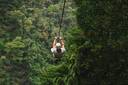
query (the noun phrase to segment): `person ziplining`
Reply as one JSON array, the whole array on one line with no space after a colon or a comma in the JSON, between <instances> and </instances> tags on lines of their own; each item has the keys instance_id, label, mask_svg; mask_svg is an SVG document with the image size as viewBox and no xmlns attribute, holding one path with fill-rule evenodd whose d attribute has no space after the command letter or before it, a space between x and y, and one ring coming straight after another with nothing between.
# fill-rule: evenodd
<instances>
[{"instance_id":1,"label":"person ziplining","mask_svg":"<svg viewBox=\"0 0 128 85\"><path fill-rule=\"evenodd\" d=\"M61 36L60 38L60 33L62 26L63 19L64 11L66 0L64 0L63 8L62 13L62 15L60 19L59 28L60 26L57 37L55 37L55 39L53 41L51 51L52 52L54 57L57 58L58 58L62 57L65 51L66 51L64 45L64 40L63 40Z\"/></svg>"},{"instance_id":2,"label":"person ziplining","mask_svg":"<svg viewBox=\"0 0 128 85\"><path fill-rule=\"evenodd\" d=\"M51 51L53 54L53 56L57 58L62 56L65 51L64 42L64 40L60 37L55 37L54 42L53 40ZM60 42L57 41L60 40Z\"/></svg>"}]
</instances>

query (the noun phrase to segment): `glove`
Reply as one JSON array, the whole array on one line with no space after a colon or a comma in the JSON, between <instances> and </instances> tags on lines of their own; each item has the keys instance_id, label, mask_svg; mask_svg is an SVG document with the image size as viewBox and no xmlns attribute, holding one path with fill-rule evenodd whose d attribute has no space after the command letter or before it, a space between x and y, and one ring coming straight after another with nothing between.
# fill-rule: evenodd
<instances>
[{"instance_id":1,"label":"glove","mask_svg":"<svg viewBox=\"0 0 128 85\"><path fill-rule=\"evenodd\" d=\"M60 41L62 38L63 37L59 37Z\"/></svg>"},{"instance_id":2,"label":"glove","mask_svg":"<svg viewBox=\"0 0 128 85\"><path fill-rule=\"evenodd\" d=\"M54 39L57 39L57 37L54 37Z\"/></svg>"}]
</instances>

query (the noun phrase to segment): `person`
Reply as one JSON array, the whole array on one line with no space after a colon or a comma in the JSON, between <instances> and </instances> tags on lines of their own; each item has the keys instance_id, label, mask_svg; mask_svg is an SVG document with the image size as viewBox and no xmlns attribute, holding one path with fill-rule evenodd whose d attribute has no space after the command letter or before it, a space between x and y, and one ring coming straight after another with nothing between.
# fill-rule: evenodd
<instances>
[{"instance_id":1,"label":"person","mask_svg":"<svg viewBox=\"0 0 128 85\"><path fill-rule=\"evenodd\" d=\"M61 37L55 37L54 42L53 40L51 51L53 54L53 56L57 58L58 57L62 57L62 56L64 53L65 52L64 41Z\"/></svg>"}]
</instances>

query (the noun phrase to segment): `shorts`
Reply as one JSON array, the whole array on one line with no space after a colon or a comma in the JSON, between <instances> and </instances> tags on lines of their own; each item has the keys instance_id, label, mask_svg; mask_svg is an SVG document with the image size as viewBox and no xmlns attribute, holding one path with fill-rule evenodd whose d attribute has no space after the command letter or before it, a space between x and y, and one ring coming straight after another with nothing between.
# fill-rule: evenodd
<instances>
[{"instance_id":1,"label":"shorts","mask_svg":"<svg viewBox=\"0 0 128 85\"><path fill-rule=\"evenodd\" d=\"M55 48L51 48L51 52L53 53L57 53L57 49ZM66 51L65 48L61 48L61 52L64 53Z\"/></svg>"}]
</instances>

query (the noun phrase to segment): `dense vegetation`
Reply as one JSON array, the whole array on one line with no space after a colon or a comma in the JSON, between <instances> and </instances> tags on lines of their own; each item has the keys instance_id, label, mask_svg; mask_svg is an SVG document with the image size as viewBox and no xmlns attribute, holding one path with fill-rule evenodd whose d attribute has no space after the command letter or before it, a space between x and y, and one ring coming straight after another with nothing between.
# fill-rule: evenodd
<instances>
[{"instance_id":1,"label":"dense vegetation","mask_svg":"<svg viewBox=\"0 0 128 85\"><path fill-rule=\"evenodd\" d=\"M78 62L79 74L78 79L79 77L79 85L124 85L128 84L128 58L128 32L128 1L126 0L75 0L78 7L78 12L77 17L79 26L84 32L84 38L83 38L85 42L80 44L82 44L82 46L79 50ZM78 41L80 41L80 38L78 38ZM78 46L79 48L79 43L78 44L77 48Z\"/></svg>"},{"instance_id":2,"label":"dense vegetation","mask_svg":"<svg viewBox=\"0 0 128 85\"><path fill-rule=\"evenodd\" d=\"M71 54L68 54L68 48L67 50L67 54L63 57L61 61L60 61L56 64L53 63L53 57L51 51L50 53L51 44L54 38L56 33L58 32L59 24L58 25L61 16L63 3L63 0L56 0L52 1L44 0L10 0L12 1L5 0L1 0L0 3L0 34L0 57L1 55L0 62L0 84L3 85L50 85L62 83L65 84L69 84L70 82L75 76L74 70L72 66L72 62L69 62L73 59L69 59ZM68 41L66 37L69 37L65 35L67 35L71 36L69 30L67 29L75 29L77 25L76 23L75 12L76 9L73 2L71 1L67 1L65 10L63 26L61 35L66 39L68 44Z\"/></svg>"},{"instance_id":3,"label":"dense vegetation","mask_svg":"<svg viewBox=\"0 0 128 85\"><path fill-rule=\"evenodd\" d=\"M56 63L53 62L54 59L51 52L50 53L51 44L55 36L59 29L59 23L62 11L63 0L0 0L0 85L127 85L128 83L128 57L127 59L128 53L128 13L127 15L128 9L128 1L126 0L67 0L65 10L63 25L61 32L61 36L63 36L65 41L65 45L66 51L65 55L61 59L61 60Z\"/></svg>"}]
</instances>

